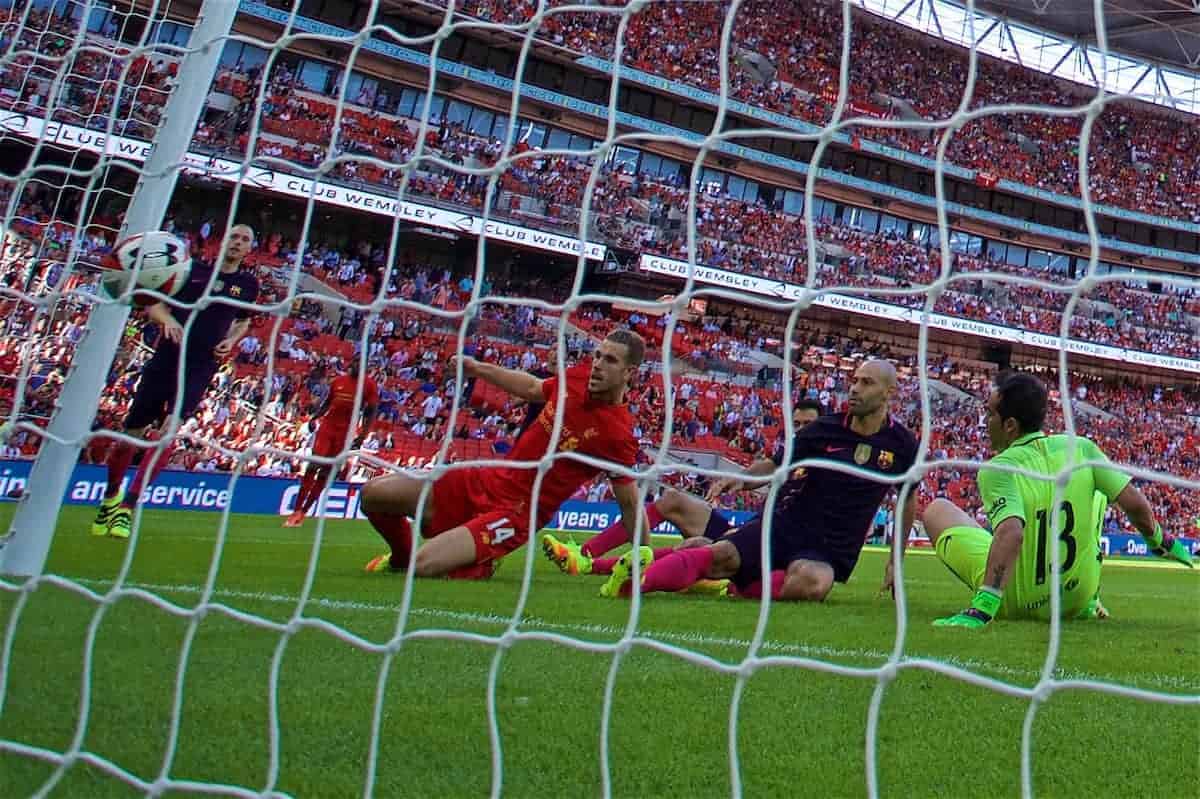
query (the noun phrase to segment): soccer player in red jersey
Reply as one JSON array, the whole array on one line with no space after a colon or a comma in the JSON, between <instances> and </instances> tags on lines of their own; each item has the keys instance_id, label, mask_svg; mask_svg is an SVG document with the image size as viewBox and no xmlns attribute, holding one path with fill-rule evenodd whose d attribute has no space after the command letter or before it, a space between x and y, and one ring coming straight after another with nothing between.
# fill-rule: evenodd
<instances>
[{"instance_id":1,"label":"soccer player in red jersey","mask_svg":"<svg viewBox=\"0 0 1200 799\"><path fill-rule=\"evenodd\" d=\"M333 457L341 453L352 425L360 371L359 362L356 357L351 362L349 371L334 379L324 402L313 418L320 420L312 450L312 456ZM294 511L284 522L284 527L300 527L306 515L319 498L324 483L331 469L331 464L310 463L306 465ZM362 422L350 448L358 449L376 420L379 402L379 392L377 382L369 374L363 377L360 408Z\"/></svg>"},{"instance_id":2,"label":"soccer player in red jersey","mask_svg":"<svg viewBox=\"0 0 1200 799\"><path fill-rule=\"evenodd\" d=\"M498 561L527 542L531 522L535 531L546 524L566 498L605 469L559 455L542 478L535 508L532 504L537 469L502 466L453 468L435 482L424 504L421 528L426 541L417 551L412 567L418 577L490 578ZM630 380L644 356L644 341L628 329L612 332L598 347L589 372L567 371L557 453L577 453L632 468L639 446L633 434L634 419L623 401ZM369 561L366 571L394 571L408 568L412 538L409 518L416 515L422 487L421 479L400 473L376 478L363 486L361 509L392 550ZM528 402L546 402L536 420L517 442L507 460L535 462L547 454L559 399L559 378L541 379L524 372L463 358L464 376L483 379ZM635 484L631 477L610 475L613 491L628 529L635 529L640 511Z\"/></svg>"}]
</instances>

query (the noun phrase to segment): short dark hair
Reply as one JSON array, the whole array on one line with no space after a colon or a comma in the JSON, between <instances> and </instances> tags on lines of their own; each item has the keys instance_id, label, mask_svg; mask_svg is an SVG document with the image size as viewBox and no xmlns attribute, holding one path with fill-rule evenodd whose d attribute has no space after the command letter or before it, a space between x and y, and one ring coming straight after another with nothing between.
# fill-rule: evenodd
<instances>
[{"instance_id":1,"label":"short dark hair","mask_svg":"<svg viewBox=\"0 0 1200 799\"><path fill-rule=\"evenodd\" d=\"M999 397L997 412L1002 420L1010 418L1017 420L1022 433L1040 431L1043 427L1047 411L1048 393L1044 383L1032 374L1021 372L1009 372L998 375L995 385L995 389Z\"/></svg>"},{"instance_id":2,"label":"short dark hair","mask_svg":"<svg viewBox=\"0 0 1200 799\"><path fill-rule=\"evenodd\" d=\"M805 398L794 403L793 412L804 410L813 410L820 416L823 412L823 408L819 401Z\"/></svg>"},{"instance_id":3,"label":"short dark hair","mask_svg":"<svg viewBox=\"0 0 1200 799\"><path fill-rule=\"evenodd\" d=\"M645 357L645 342L639 334L629 329L617 329L608 334L606 339L614 343L624 345L627 350L625 361L627 366L639 367Z\"/></svg>"}]
</instances>

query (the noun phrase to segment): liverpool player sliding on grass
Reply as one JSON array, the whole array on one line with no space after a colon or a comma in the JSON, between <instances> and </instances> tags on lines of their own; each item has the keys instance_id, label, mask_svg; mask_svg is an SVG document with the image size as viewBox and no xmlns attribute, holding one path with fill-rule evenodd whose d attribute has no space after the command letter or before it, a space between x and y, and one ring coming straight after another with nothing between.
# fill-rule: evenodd
<instances>
[{"instance_id":1,"label":"liverpool player sliding on grass","mask_svg":"<svg viewBox=\"0 0 1200 799\"><path fill-rule=\"evenodd\" d=\"M160 340L151 359L144 365L141 378L123 425L124 433L141 438L173 411L179 388L179 366L185 323L195 313L187 333L180 417L182 421L192 416L216 373L220 362L226 358L250 326L250 310L221 301L226 298L251 304L256 301L259 283L251 270L242 268L243 261L254 247L254 232L248 225L234 225L225 239L220 269L207 294L214 266L194 259L187 284L172 298L181 303L194 303L206 295L216 301L198 310L159 302L147 307L147 316L161 328ZM91 528L93 536L130 537L131 513L143 490L151 484L168 461L167 453L146 451L127 494L121 490L124 477L136 451L133 445L117 441L107 457L107 489Z\"/></svg>"},{"instance_id":2,"label":"liverpool player sliding on grass","mask_svg":"<svg viewBox=\"0 0 1200 799\"><path fill-rule=\"evenodd\" d=\"M668 488L658 500L646 504L645 509L651 531L664 521L672 523L685 540L683 546L696 546L706 539L709 543L719 539L733 526L712 504L721 495L739 488L742 480L726 479L713 484L704 499L673 488ZM542 551L565 575L610 575L620 557L599 557L629 542L631 537L622 522L618 521L581 545L561 541L550 533L543 534ZM813 400L802 400L795 405L793 416L795 429L799 430L819 418L821 406ZM761 458L745 470L748 477L768 475L779 465L774 458ZM653 549L654 558L660 558L671 552L675 547Z\"/></svg>"},{"instance_id":3,"label":"liverpool player sliding on grass","mask_svg":"<svg viewBox=\"0 0 1200 799\"><path fill-rule=\"evenodd\" d=\"M425 539L412 565L417 576L483 579L492 576L497 562L528 540L536 468L494 467L453 467L434 483L424 505L421 528ZM632 468L639 446L633 435L633 417L623 403L628 383L644 356L644 341L626 329L612 332L599 346L589 372L568 371L558 452L584 455ZM409 517L415 517L423 481L400 473L373 479L362 488L362 510L390 547L390 552L370 560L366 571L393 571L407 568L412 538ZM464 377L483 379L525 401L546 403L538 417L513 448L508 461L537 461L547 454L558 401L558 377L542 380L529 374L463 358ZM532 520L536 529L546 524L564 501L604 469L559 454L540 482ZM611 477L613 491L627 526L634 530L640 508L634 482L629 477Z\"/></svg>"},{"instance_id":4,"label":"liverpool player sliding on grass","mask_svg":"<svg viewBox=\"0 0 1200 799\"><path fill-rule=\"evenodd\" d=\"M824 416L795 433L793 456L794 460L821 458L876 473L871 477L812 465L785 483L771 519L770 551L762 552L762 517L730 531L715 543L678 549L655 561L649 547L640 547L622 557L601 592L604 597L627 596L632 589L632 557L640 557L644 567L640 591L684 591L702 579L730 579L740 594L753 596L761 592L762 563L766 559L772 582L769 591L774 599L822 601L836 582L847 582L857 561L873 517L897 476L906 473L915 461L918 446L915 437L889 414L888 403L896 388L896 374L892 364L878 360L865 363L855 372L847 414ZM901 514L902 525L893 541L903 550L915 511L915 497L910 496ZM883 585L890 586L890 566Z\"/></svg>"},{"instance_id":5,"label":"liverpool player sliding on grass","mask_svg":"<svg viewBox=\"0 0 1200 799\"><path fill-rule=\"evenodd\" d=\"M1143 536L1149 548L1158 555L1192 567L1191 552L1181 540L1163 533L1145 496L1131 482L1130 476L1102 465L1108 458L1087 438L1042 433L1048 395L1041 381L1029 374L1015 373L1001 377L987 402L986 428L994 456L978 473L977 483L993 532L982 529L971 516L945 499L934 500L922 515L926 531L941 561L975 594L968 609L934 622L938 626L982 628L1000 613L1009 618L1050 618L1050 570L1056 562L1049 546L1057 547L1062 618L1095 618L1108 616L1099 600L1101 553L1099 547L1101 515L1093 511L1097 492L1118 505ZM1001 469L1021 469L1021 474Z\"/></svg>"},{"instance_id":6,"label":"liverpool player sliding on grass","mask_svg":"<svg viewBox=\"0 0 1200 799\"><path fill-rule=\"evenodd\" d=\"M344 449L352 425L360 368L358 358L351 360L349 372L339 376L331 383L328 395L314 417L320 421L312 449L312 456L334 457ZM324 483L332 467L328 464L309 463L306 467L294 511L284 522L285 527L301 527L307 513L319 498ZM363 377L361 407L362 423L350 447L357 450L375 422L379 399L378 385L369 374Z\"/></svg>"}]
</instances>

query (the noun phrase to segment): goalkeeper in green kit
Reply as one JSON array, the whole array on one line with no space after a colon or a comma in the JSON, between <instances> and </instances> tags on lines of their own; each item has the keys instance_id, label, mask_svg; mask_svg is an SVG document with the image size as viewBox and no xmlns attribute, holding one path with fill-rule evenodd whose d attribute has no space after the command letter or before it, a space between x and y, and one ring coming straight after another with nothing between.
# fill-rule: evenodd
<instances>
[{"instance_id":1,"label":"goalkeeper in green kit","mask_svg":"<svg viewBox=\"0 0 1200 799\"><path fill-rule=\"evenodd\" d=\"M993 532L988 534L969 514L945 499L934 500L926 510L922 521L940 560L976 594L968 608L957 614L933 622L937 626L982 628L995 617L1049 619L1051 571L1056 561L1050 546L1057 545L1060 572L1061 612L1063 618L1094 618L1108 615L1098 600L1101 568L1099 496L1116 503L1141 533L1152 553L1192 567L1191 551L1185 542L1163 533L1146 498L1123 472L1097 464L1108 460L1094 442L1080 436L1048 435L1042 432L1048 393L1039 379L1021 372L1000 377L987 403L987 432L994 455L978 472L978 486ZM1065 485L1056 483L1072 459L1075 465ZM1001 466L1031 474L993 468Z\"/></svg>"}]
</instances>

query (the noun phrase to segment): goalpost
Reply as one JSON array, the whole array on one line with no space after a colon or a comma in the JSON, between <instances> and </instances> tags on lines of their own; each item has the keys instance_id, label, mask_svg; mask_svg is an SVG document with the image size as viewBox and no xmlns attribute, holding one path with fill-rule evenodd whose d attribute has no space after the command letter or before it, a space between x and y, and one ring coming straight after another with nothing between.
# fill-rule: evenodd
<instances>
[{"instance_id":1,"label":"goalpost","mask_svg":"<svg viewBox=\"0 0 1200 799\"><path fill-rule=\"evenodd\" d=\"M79 343L55 413L46 428L45 438L28 481L29 489L22 497L0 552L0 574L16 576L40 576L51 546L61 502L73 469L91 429L93 416L131 309L126 302L94 302L85 335ZM149 156L141 167L119 238L157 229L161 225L215 74L223 43L231 29L237 9L236 2L207 2L202 8L179 66L179 83L169 94ZM32 162L44 143L38 140L30 166L17 176L14 197L19 197L26 183L36 174ZM153 28L147 25L141 45L132 53L155 52L149 36ZM108 159L103 156L92 172L92 186L103 173ZM82 8L84 18L100 5L90 2ZM82 241L76 237L73 256L79 258ZM58 299L53 293L42 301L50 306ZM118 105L114 103L111 122L116 124ZM145 457L166 456L160 448ZM87 222L81 218L79 230Z\"/></svg>"},{"instance_id":2,"label":"goalpost","mask_svg":"<svg viewBox=\"0 0 1200 799\"><path fill-rule=\"evenodd\" d=\"M224 509L207 584L199 591L199 603L183 606L152 590L126 584L138 533L114 583L102 591L44 571L64 493L81 448L91 437L97 405L131 310L124 302L87 297L92 309L40 452L0 553L0 598L14 598L0 650L0 721L3 717L13 649L24 605L41 586L66 588L97 603L85 652L85 688L72 745L60 751L0 737L0 752L51 763L56 771L38 792L48 796L70 768L83 762L149 795L175 790L241 796L278 795L280 737L279 664L288 639L307 625L329 631L305 614L312 595L325 521L321 520L307 568L303 589L288 623L282 625L245 613L236 620L280 635L268 691L270 764L264 786L189 782L172 776L190 649L201 617L216 606L212 591L231 515ZM349 160L401 171L397 187L377 192L395 202L435 203L409 191L417 169L432 164L453 174L487 178L482 207L473 214L459 213L446 225L479 240L468 306L447 312L381 293L371 302L321 298L367 314L360 340L365 344L371 320L387 309L423 310L457 326L457 352L463 352L472 318L485 302L559 310L563 320L586 301L616 298L584 294L583 283L599 237L591 203L608 155L620 144L667 140L694 153L686 222L689 270L678 293L660 301L620 299L628 307L681 312L697 296L717 297L787 312L782 396L787 461L792 439L792 337L801 316L829 288L818 285L816 236L807 236L803 286L795 300L754 298L730 289L707 287L697 280L699 179L704 163L722 144L757 134L817 143L805 178L803 218L807 230L815 231L814 204L821 159L835 137L857 125L954 132L985 113L1012 112L1084 117L1079 173L1086 188L1091 127L1113 96L1101 87L1095 100L1079 108L1015 105L971 110L966 98L952 118L939 122L850 118L851 2L842 2L841 74L831 123L815 134L777 127L723 131L731 102L731 74L740 69L751 75L769 66L732 46L740 0L728 2L720 35L721 87L712 131L703 136L632 134L617 107L622 75L617 69L609 88L603 139L586 154L592 163L582 198L575 273L569 299L561 305L523 296L484 297L488 241L503 237L492 220L504 170L529 163L537 154L518 151L516 124L525 85L515 79L502 151L494 166L468 166L429 155L426 135L437 127L430 113L440 76L439 51L450 32L471 28L519 35L522 40L516 72L519 77L544 23L566 14L588 14L616 28L615 62L620 62L631 17L649 3L553 5L540 1L528 20L487 22L454 15L458 5L451 0L434 35L416 37L385 31L428 76L409 160L399 165L330 144L313 169L272 157L243 157L237 175L217 175L230 193L228 223L237 222L239 191L260 172L299 176L289 202L303 201L301 252L308 246L324 177ZM762 600L749 649L736 665L720 664L686 646L650 640L637 632L641 604L635 592L627 625L616 643L600 644L524 629L522 623L536 556L533 541L525 552L512 558L523 570L520 598L502 633L490 637L444 630L444 637L486 642L496 648L489 674L487 715L491 747L493 796L501 795L506 781L495 684L507 650L521 640L547 640L610 657L599 749L603 796L611 796L609 725L618 669L633 646L647 645L703 667L738 676L727 717L730 794L740 796L744 790L738 748L739 721L747 679L765 663L874 680L865 733L865 793L879 796L879 725L885 691L904 670L923 669L1028 701L1021 746L1021 794L1033 796L1033 722L1040 706L1059 690L1084 689L1162 703L1200 705L1200 696L1144 690L1092 680L1066 680L1055 677L1061 624L1053 620L1044 667L1035 687L1023 688L944 661L906 657L907 613L902 565L897 563L896 638L886 663L871 669L852 668L801 655L773 656L764 647L772 601ZM121 597L137 597L188 621L187 639L178 661L169 745L159 774L137 774L86 748L92 656L101 617ZM139 177L125 214L122 235L158 228L163 220L181 169L206 169L193 151L193 138L226 42L255 42L251 36L230 36L242 5L234 0L204 0L194 25L146 160L106 151L86 177L88 191L97 191L111 168L135 170ZM263 72L268 75L282 53L298 42L349 46L348 61L332 102L336 132L351 102L346 75L381 28L382 2L371 0L365 25L347 36L330 26L300 28L300 0L287 11L261 6L286 20L279 39L258 43L270 50ZM937 150L937 216L943 268L934 284L910 289L840 291L871 296L926 294L919 339L922 414L929 422L928 318L940 293L953 283L949 218L943 178L949 136L943 136ZM366 642L341 629L333 633L362 652L383 656L371 719L371 749L363 783L364 795L375 791L381 722L393 658L411 638L407 629L414 582L406 576L394 636L383 644ZM59 101L75 56L106 48L124 76L134 55L154 50L149 24L133 54L120 54L84 34L88 19L109 7L98 0L64 0L80 10L82 23L67 56L57 61L50 105ZM15 175L0 175L0 183L13 185L3 221L11 227L25 187L50 172L63 181L81 177L81 170L38 158L52 141L50 125L42 126L28 163ZM1094 208L1085 187L1082 203L1090 246L1088 275L1073 287L1058 339L1065 346L1072 312L1082 294L1106 279L1097 273L1100 240ZM668 388L662 443L650 468L634 473L642 485L674 470L666 455L676 422ZM275 304L266 379L277 369L274 348L284 316L301 292L298 270L292 269L285 298ZM391 220L382 285L387 287L403 237L399 212ZM465 411L457 398L430 478L445 473L455 423ZM68 264L78 261L94 207L85 203L70 224L76 233ZM249 129L250 151L262 133L266 79L255 90L256 114ZM64 295L54 291L40 298L6 289L0 299L37 304L43 312ZM175 17L176 8L156 1L135 6L155 22ZM1051 292L1062 286L998 273L971 273L1001 282L1035 283ZM929 451L927 422L915 475L938 465ZM19 63L23 54L16 37L0 54L0 68ZM1069 398L1067 348L1059 346L1059 392ZM671 375L673 316L664 335L662 373ZM13 14L13 30L29 33L33 13L28 5ZM788 470L775 472L765 512L769 515ZM113 101L105 131L120 137L120 103ZM566 353L566 321L557 327L555 347L561 364ZM14 406L19 411L27 393L28 365L24 366ZM1098 47L1107 52L1101 3L1097 3ZM967 92L971 96L979 56L972 46ZM35 429L28 421L15 420L7 432ZM166 457L165 446L147 447L145 457ZM544 474L553 458L525 465ZM230 488L244 472L246 460L239 457ZM562 409L555 418L553 441L561 435ZM264 428L265 403L258 410L255 430ZM546 149L550 155L579 156L579 151ZM1066 409L1067 431L1076 430L1070 409ZM430 45L426 60L411 48ZM769 520L763 527L767 542L772 534Z\"/></svg>"}]
</instances>

